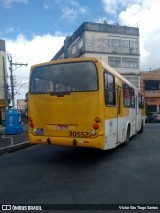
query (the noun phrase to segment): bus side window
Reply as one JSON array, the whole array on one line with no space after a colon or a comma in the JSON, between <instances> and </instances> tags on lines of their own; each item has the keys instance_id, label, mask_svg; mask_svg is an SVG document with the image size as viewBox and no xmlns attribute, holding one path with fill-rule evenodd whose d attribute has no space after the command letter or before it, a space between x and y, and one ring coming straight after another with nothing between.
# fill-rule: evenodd
<instances>
[{"instance_id":1,"label":"bus side window","mask_svg":"<svg viewBox=\"0 0 160 213\"><path fill-rule=\"evenodd\" d=\"M130 97L130 91L129 86L125 83L123 83L123 105L125 108L129 108L130 106L130 100L131 102Z\"/></svg>"},{"instance_id":2,"label":"bus side window","mask_svg":"<svg viewBox=\"0 0 160 213\"><path fill-rule=\"evenodd\" d=\"M124 83L123 84L123 106L126 108L135 108L135 94L134 89L129 86L128 84Z\"/></svg>"},{"instance_id":3,"label":"bus side window","mask_svg":"<svg viewBox=\"0 0 160 213\"><path fill-rule=\"evenodd\" d=\"M138 100L139 108L142 109L144 108L144 98L139 92L138 95Z\"/></svg>"},{"instance_id":4,"label":"bus side window","mask_svg":"<svg viewBox=\"0 0 160 213\"><path fill-rule=\"evenodd\" d=\"M110 74L105 72L104 75L104 85L105 89L104 87L105 91L105 104L108 106L115 106L116 104L115 89L115 81L114 76L113 76Z\"/></svg>"},{"instance_id":5,"label":"bus side window","mask_svg":"<svg viewBox=\"0 0 160 213\"><path fill-rule=\"evenodd\" d=\"M134 89L132 88L130 88L130 103L131 105L130 106L131 108L135 108L135 96Z\"/></svg>"}]
</instances>

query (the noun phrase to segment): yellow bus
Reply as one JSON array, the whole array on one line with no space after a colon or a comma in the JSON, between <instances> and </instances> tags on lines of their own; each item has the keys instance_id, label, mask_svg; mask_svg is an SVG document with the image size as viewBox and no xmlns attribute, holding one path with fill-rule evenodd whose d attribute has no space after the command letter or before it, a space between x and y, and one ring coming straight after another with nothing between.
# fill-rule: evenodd
<instances>
[{"instance_id":1,"label":"yellow bus","mask_svg":"<svg viewBox=\"0 0 160 213\"><path fill-rule=\"evenodd\" d=\"M32 66L30 74L30 85L28 97L29 109L29 140L31 144L48 144L68 146L74 146L98 148L104 150L115 148L122 143L128 143L131 137L139 132L142 132L145 123L144 98L140 91L136 88L127 80L116 71L99 59L95 58L73 58L61 60L53 61Z\"/></svg>"}]
</instances>

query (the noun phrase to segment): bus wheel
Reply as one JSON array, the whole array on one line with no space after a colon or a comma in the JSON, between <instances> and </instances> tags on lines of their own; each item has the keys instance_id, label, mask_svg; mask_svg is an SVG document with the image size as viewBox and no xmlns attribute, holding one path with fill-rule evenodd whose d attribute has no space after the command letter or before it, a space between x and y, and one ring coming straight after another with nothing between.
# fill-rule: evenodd
<instances>
[{"instance_id":1,"label":"bus wheel","mask_svg":"<svg viewBox=\"0 0 160 213\"><path fill-rule=\"evenodd\" d=\"M129 143L130 139L130 127L127 128L126 138L125 145L127 145Z\"/></svg>"},{"instance_id":2,"label":"bus wheel","mask_svg":"<svg viewBox=\"0 0 160 213\"><path fill-rule=\"evenodd\" d=\"M141 128L139 132L141 134L142 133L144 128L143 126L143 122L142 120Z\"/></svg>"}]
</instances>

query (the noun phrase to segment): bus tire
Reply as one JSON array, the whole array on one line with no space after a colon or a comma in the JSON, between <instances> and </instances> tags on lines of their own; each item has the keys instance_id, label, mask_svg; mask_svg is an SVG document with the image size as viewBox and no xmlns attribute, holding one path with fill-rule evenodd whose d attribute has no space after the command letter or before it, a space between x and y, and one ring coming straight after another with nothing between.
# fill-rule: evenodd
<instances>
[{"instance_id":1,"label":"bus tire","mask_svg":"<svg viewBox=\"0 0 160 213\"><path fill-rule=\"evenodd\" d=\"M144 125L143 127L143 122L142 120L141 127L141 128L139 132L138 133L142 134L143 133Z\"/></svg>"},{"instance_id":2,"label":"bus tire","mask_svg":"<svg viewBox=\"0 0 160 213\"><path fill-rule=\"evenodd\" d=\"M129 143L130 139L130 127L129 125L127 129L126 136L125 145L127 145Z\"/></svg>"}]
</instances>

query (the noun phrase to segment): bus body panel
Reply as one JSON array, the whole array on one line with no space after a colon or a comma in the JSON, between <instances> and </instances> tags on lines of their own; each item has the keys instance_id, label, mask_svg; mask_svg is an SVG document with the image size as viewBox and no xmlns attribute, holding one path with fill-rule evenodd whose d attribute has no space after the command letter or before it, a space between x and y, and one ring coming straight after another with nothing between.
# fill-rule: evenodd
<instances>
[{"instance_id":1,"label":"bus body panel","mask_svg":"<svg viewBox=\"0 0 160 213\"><path fill-rule=\"evenodd\" d=\"M126 138L127 130L128 125L130 124L131 128L130 136L133 136L135 133L135 122L132 122L132 118L134 118L130 115L132 114L128 109L128 113L125 114L127 115L120 117L120 116L116 118L109 118L106 120L105 121L105 150L107 149L111 149L116 147L121 144L125 142Z\"/></svg>"},{"instance_id":2,"label":"bus body panel","mask_svg":"<svg viewBox=\"0 0 160 213\"><path fill-rule=\"evenodd\" d=\"M108 149L112 149L116 147L117 145L117 118L115 118L111 119L105 120L105 145L104 149L106 150Z\"/></svg>"},{"instance_id":3,"label":"bus body panel","mask_svg":"<svg viewBox=\"0 0 160 213\"><path fill-rule=\"evenodd\" d=\"M91 137L90 133L93 128L93 124L95 123L95 118L99 116L102 118L102 115L99 114L99 97L98 92L91 92L87 94L87 97L85 93L80 94L76 93L64 96L65 97L58 97L47 95L43 95L43 98L39 98L41 97L36 95L29 96L30 107L29 108L29 114L32 115L34 123L36 129L41 128L46 136L50 136L59 137L57 136L65 137L69 137L69 131L83 132L87 132L89 133L88 137ZM97 134L98 134L101 128L98 128ZM37 122L36 118L40 118Z\"/></svg>"}]
</instances>

